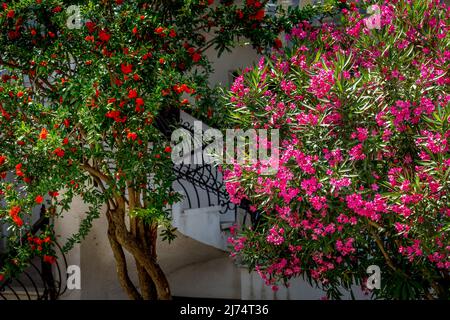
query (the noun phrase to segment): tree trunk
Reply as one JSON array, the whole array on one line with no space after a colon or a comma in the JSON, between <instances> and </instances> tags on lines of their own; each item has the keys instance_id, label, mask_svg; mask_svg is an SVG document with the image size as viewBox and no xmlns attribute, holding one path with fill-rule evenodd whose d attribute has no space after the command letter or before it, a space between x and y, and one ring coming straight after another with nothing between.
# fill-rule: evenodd
<instances>
[{"instance_id":1,"label":"tree trunk","mask_svg":"<svg viewBox=\"0 0 450 320\"><path fill-rule=\"evenodd\" d=\"M126 211L124 205L119 205L119 207L107 212L108 222L108 236L116 263L118 277L121 285L131 300L171 300L171 294L168 281L163 271L157 262L156 250L157 232L157 224L146 225L142 220L135 218L130 219L130 230L128 230L125 223L126 215ZM125 251L129 252L134 259L139 282L139 288L130 280L127 260L125 255Z\"/></svg>"}]
</instances>

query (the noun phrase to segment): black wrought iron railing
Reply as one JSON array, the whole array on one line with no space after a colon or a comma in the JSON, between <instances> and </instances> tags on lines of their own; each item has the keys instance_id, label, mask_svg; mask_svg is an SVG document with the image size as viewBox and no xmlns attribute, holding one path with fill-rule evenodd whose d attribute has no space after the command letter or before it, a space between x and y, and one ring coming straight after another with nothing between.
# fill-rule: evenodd
<instances>
[{"instance_id":1,"label":"black wrought iron railing","mask_svg":"<svg viewBox=\"0 0 450 320\"><path fill-rule=\"evenodd\" d=\"M205 163L195 164L189 164L183 163L178 165L174 165L173 169L176 176L176 180L174 184L174 188L184 192L188 207L191 209L215 206L221 206L220 214L225 214L231 212L236 212L237 208L230 200L229 196L225 189L222 174L217 166ZM156 126L169 141L173 131L177 129L184 129L188 132L192 139L194 139L194 128L192 123L180 120L179 110L175 109L159 115L156 120ZM194 158L196 153L203 153L203 148L207 146L202 143L202 150L192 150L190 155Z\"/></svg>"},{"instance_id":2,"label":"black wrought iron railing","mask_svg":"<svg viewBox=\"0 0 450 320\"><path fill-rule=\"evenodd\" d=\"M244 201L239 205L232 203L229 195L225 187L223 176L218 167L207 163L200 164L186 164L174 165L173 169L176 176L176 180L174 184L174 188L184 191L186 203L190 209L200 208L214 206L221 206L220 214L224 214L234 212L236 219L238 207L244 210L245 214L243 224L249 218L253 226L257 225L260 219L260 213L251 213L249 201ZM179 115L179 109L169 110L156 118L156 126L169 141L173 131L177 129L185 129L194 140L195 134L193 124L186 121L182 121ZM202 143L202 150L192 150L191 156L194 157L196 152L203 152L206 145Z\"/></svg>"},{"instance_id":3,"label":"black wrought iron railing","mask_svg":"<svg viewBox=\"0 0 450 320\"><path fill-rule=\"evenodd\" d=\"M0 285L0 300L57 300L66 290L66 283L67 260L59 244L55 241L53 244L58 257L55 262L51 264L45 261L40 257L35 257L28 262L28 267L19 274L11 278L5 279ZM50 222L48 217L45 216L45 207L42 207L40 217L33 226L30 232L34 235L38 235L43 230L47 228ZM9 254L5 253L2 256L0 253L0 265Z\"/></svg>"}]
</instances>

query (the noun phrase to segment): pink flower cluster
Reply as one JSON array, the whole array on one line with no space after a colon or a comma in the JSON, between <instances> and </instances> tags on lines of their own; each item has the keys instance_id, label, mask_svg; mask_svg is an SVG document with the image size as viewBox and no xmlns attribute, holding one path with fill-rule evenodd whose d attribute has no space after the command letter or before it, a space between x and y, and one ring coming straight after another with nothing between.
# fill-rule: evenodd
<instances>
[{"instance_id":1,"label":"pink flower cluster","mask_svg":"<svg viewBox=\"0 0 450 320\"><path fill-rule=\"evenodd\" d=\"M266 239L268 243L278 246L282 244L283 244L284 240L285 240L283 234L284 236L284 229L276 226L275 226L270 229Z\"/></svg>"}]
</instances>

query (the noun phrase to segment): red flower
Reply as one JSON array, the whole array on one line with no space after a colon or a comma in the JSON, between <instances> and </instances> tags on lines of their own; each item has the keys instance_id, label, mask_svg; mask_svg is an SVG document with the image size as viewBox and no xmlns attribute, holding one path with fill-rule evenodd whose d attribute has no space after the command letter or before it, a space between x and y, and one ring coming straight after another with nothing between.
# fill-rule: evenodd
<instances>
[{"instance_id":1,"label":"red flower","mask_svg":"<svg viewBox=\"0 0 450 320\"><path fill-rule=\"evenodd\" d=\"M138 94L137 96L137 91L133 89L130 89L128 94L128 98L133 99L137 98Z\"/></svg>"},{"instance_id":2,"label":"red flower","mask_svg":"<svg viewBox=\"0 0 450 320\"><path fill-rule=\"evenodd\" d=\"M37 197L36 195L35 202L38 204L42 204L44 200L43 196L39 195Z\"/></svg>"},{"instance_id":3,"label":"red flower","mask_svg":"<svg viewBox=\"0 0 450 320\"><path fill-rule=\"evenodd\" d=\"M59 6L55 7L52 11L55 13L58 13L62 11L62 8Z\"/></svg>"},{"instance_id":4,"label":"red flower","mask_svg":"<svg viewBox=\"0 0 450 320\"><path fill-rule=\"evenodd\" d=\"M9 215L12 217L17 216L19 213L21 209L19 206L15 206L11 208L9 212Z\"/></svg>"},{"instance_id":5,"label":"red flower","mask_svg":"<svg viewBox=\"0 0 450 320\"><path fill-rule=\"evenodd\" d=\"M132 73L132 68L133 68L132 64L121 64L121 70L123 74L127 74Z\"/></svg>"},{"instance_id":6,"label":"red flower","mask_svg":"<svg viewBox=\"0 0 450 320\"><path fill-rule=\"evenodd\" d=\"M18 99L19 98L23 97L24 93L21 91L20 90L17 94Z\"/></svg>"},{"instance_id":7,"label":"red flower","mask_svg":"<svg viewBox=\"0 0 450 320\"><path fill-rule=\"evenodd\" d=\"M252 16L252 18L256 20L260 21L264 18L265 14L265 10L263 9L260 10L256 12L257 13Z\"/></svg>"},{"instance_id":8,"label":"red flower","mask_svg":"<svg viewBox=\"0 0 450 320\"><path fill-rule=\"evenodd\" d=\"M146 53L146 54L142 56L143 61L144 60L148 60L147 59L152 57L152 53Z\"/></svg>"},{"instance_id":9,"label":"red flower","mask_svg":"<svg viewBox=\"0 0 450 320\"><path fill-rule=\"evenodd\" d=\"M7 14L7 17L11 19L14 18L15 14L15 11L13 10L9 10Z\"/></svg>"},{"instance_id":10,"label":"red flower","mask_svg":"<svg viewBox=\"0 0 450 320\"><path fill-rule=\"evenodd\" d=\"M247 6L253 7L256 8L260 8L262 5L260 1L254 0L247 0L246 3L247 1Z\"/></svg>"},{"instance_id":11,"label":"red flower","mask_svg":"<svg viewBox=\"0 0 450 320\"><path fill-rule=\"evenodd\" d=\"M160 58L159 61L160 64L164 64L165 63L165 59L164 58Z\"/></svg>"},{"instance_id":12,"label":"red flower","mask_svg":"<svg viewBox=\"0 0 450 320\"><path fill-rule=\"evenodd\" d=\"M65 153L65 151L61 148L56 148L53 152L55 155L61 158L64 157Z\"/></svg>"},{"instance_id":13,"label":"red flower","mask_svg":"<svg viewBox=\"0 0 450 320\"><path fill-rule=\"evenodd\" d=\"M22 219L20 218L22 217L16 216L12 218L14 223L15 223L17 227L22 227L23 225L24 224Z\"/></svg>"},{"instance_id":14,"label":"red flower","mask_svg":"<svg viewBox=\"0 0 450 320\"><path fill-rule=\"evenodd\" d=\"M200 61L202 57L201 54L200 54L197 52L196 52L192 55L192 59L195 63L196 62Z\"/></svg>"},{"instance_id":15,"label":"red flower","mask_svg":"<svg viewBox=\"0 0 450 320\"><path fill-rule=\"evenodd\" d=\"M12 30L8 31L8 37L11 41L12 40L19 38L21 34L20 35L20 31L15 31Z\"/></svg>"},{"instance_id":16,"label":"red flower","mask_svg":"<svg viewBox=\"0 0 450 320\"><path fill-rule=\"evenodd\" d=\"M22 166L24 166L20 163L21 164L17 164L16 167L16 175L22 177L24 176L24 173L22 171Z\"/></svg>"},{"instance_id":17,"label":"red flower","mask_svg":"<svg viewBox=\"0 0 450 320\"><path fill-rule=\"evenodd\" d=\"M183 92L190 94L193 90L190 89L186 84L182 84L180 87L180 90Z\"/></svg>"},{"instance_id":18,"label":"red flower","mask_svg":"<svg viewBox=\"0 0 450 320\"><path fill-rule=\"evenodd\" d=\"M114 84L120 87L123 83L120 79L116 78L114 82L116 83Z\"/></svg>"},{"instance_id":19,"label":"red flower","mask_svg":"<svg viewBox=\"0 0 450 320\"><path fill-rule=\"evenodd\" d=\"M177 85L174 85L173 87L173 91L178 94L180 94L182 91L181 86Z\"/></svg>"},{"instance_id":20,"label":"red flower","mask_svg":"<svg viewBox=\"0 0 450 320\"><path fill-rule=\"evenodd\" d=\"M68 137L64 138L62 143L64 144L62 145L67 145L69 143L69 139L67 138Z\"/></svg>"},{"instance_id":21,"label":"red flower","mask_svg":"<svg viewBox=\"0 0 450 320\"><path fill-rule=\"evenodd\" d=\"M50 264L54 264L56 262L56 258L54 256L44 255L43 260L46 263Z\"/></svg>"},{"instance_id":22,"label":"red flower","mask_svg":"<svg viewBox=\"0 0 450 320\"><path fill-rule=\"evenodd\" d=\"M131 140L135 141L137 138L137 134L133 132L131 132L127 134L127 138L130 140Z\"/></svg>"},{"instance_id":23,"label":"red flower","mask_svg":"<svg viewBox=\"0 0 450 320\"><path fill-rule=\"evenodd\" d=\"M0 274L0 282L2 282L5 278L3 274Z\"/></svg>"},{"instance_id":24,"label":"red flower","mask_svg":"<svg viewBox=\"0 0 450 320\"><path fill-rule=\"evenodd\" d=\"M55 191L51 191L47 193L50 194L48 195L54 198L58 197L59 195L59 193Z\"/></svg>"},{"instance_id":25,"label":"red flower","mask_svg":"<svg viewBox=\"0 0 450 320\"><path fill-rule=\"evenodd\" d=\"M121 118L121 112L117 110L113 110L106 113L106 117L114 119L114 121L123 123L126 122L127 117L125 117Z\"/></svg>"},{"instance_id":26,"label":"red flower","mask_svg":"<svg viewBox=\"0 0 450 320\"><path fill-rule=\"evenodd\" d=\"M155 29L155 33L161 35L162 35L165 30L163 27L158 27Z\"/></svg>"},{"instance_id":27,"label":"red flower","mask_svg":"<svg viewBox=\"0 0 450 320\"><path fill-rule=\"evenodd\" d=\"M14 206L9 210L9 214L13 221L17 226L18 227L22 227L23 225L23 221L19 215L21 208L18 206Z\"/></svg>"},{"instance_id":28,"label":"red flower","mask_svg":"<svg viewBox=\"0 0 450 320\"><path fill-rule=\"evenodd\" d=\"M110 111L109 110L106 114L106 117L109 118L115 118L120 116L120 111L114 110Z\"/></svg>"},{"instance_id":29,"label":"red flower","mask_svg":"<svg viewBox=\"0 0 450 320\"><path fill-rule=\"evenodd\" d=\"M47 139L48 133L47 129L45 128L44 127L41 131L40 136L39 134L39 139L43 140Z\"/></svg>"},{"instance_id":30,"label":"red flower","mask_svg":"<svg viewBox=\"0 0 450 320\"><path fill-rule=\"evenodd\" d=\"M111 35L109 34L104 30L100 30L98 35L100 40L104 42L108 42L110 39Z\"/></svg>"},{"instance_id":31,"label":"red flower","mask_svg":"<svg viewBox=\"0 0 450 320\"><path fill-rule=\"evenodd\" d=\"M86 26L89 32L89 33L93 33L96 26L97 25L93 22L91 21L87 21L89 22L86 22Z\"/></svg>"},{"instance_id":32,"label":"red flower","mask_svg":"<svg viewBox=\"0 0 450 320\"><path fill-rule=\"evenodd\" d=\"M135 102L136 102L136 106L137 108L143 106L144 104L144 99L142 98L137 98Z\"/></svg>"},{"instance_id":33,"label":"red flower","mask_svg":"<svg viewBox=\"0 0 450 320\"><path fill-rule=\"evenodd\" d=\"M37 33L35 29L31 29L30 32L32 36L35 36Z\"/></svg>"},{"instance_id":34,"label":"red flower","mask_svg":"<svg viewBox=\"0 0 450 320\"><path fill-rule=\"evenodd\" d=\"M5 157L7 156L1 155L0 156L0 166L4 164L5 163L7 158Z\"/></svg>"},{"instance_id":35,"label":"red flower","mask_svg":"<svg viewBox=\"0 0 450 320\"><path fill-rule=\"evenodd\" d=\"M282 46L282 42L281 40L277 38L277 39L274 40L274 46L276 49L280 49Z\"/></svg>"},{"instance_id":36,"label":"red flower","mask_svg":"<svg viewBox=\"0 0 450 320\"><path fill-rule=\"evenodd\" d=\"M174 38L175 38L177 34L176 33L173 29L171 31L170 29L169 37Z\"/></svg>"},{"instance_id":37,"label":"red flower","mask_svg":"<svg viewBox=\"0 0 450 320\"><path fill-rule=\"evenodd\" d=\"M136 28L135 26L132 30L133 35L134 34L137 34L138 32L137 26Z\"/></svg>"},{"instance_id":38,"label":"red flower","mask_svg":"<svg viewBox=\"0 0 450 320\"><path fill-rule=\"evenodd\" d=\"M164 150L164 152L168 153L172 152L172 148L169 146L167 146Z\"/></svg>"}]
</instances>

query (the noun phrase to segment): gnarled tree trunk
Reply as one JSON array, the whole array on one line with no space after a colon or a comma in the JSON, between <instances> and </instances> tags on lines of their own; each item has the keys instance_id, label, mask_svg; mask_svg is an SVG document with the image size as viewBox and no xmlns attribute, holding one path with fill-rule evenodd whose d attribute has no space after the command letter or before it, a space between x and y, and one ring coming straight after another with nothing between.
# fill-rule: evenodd
<instances>
[{"instance_id":1,"label":"gnarled tree trunk","mask_svg":"<svg viewBox=\"0 0 450 320\"><path fill-rule=\"evenodd\" d=\"M125 207L119 205L117 209L108 210L107 214L108 220L108 236L116 263L118 277L121 285L130 298L136 300L171 300L171 294L168 281L163 271L157 262L156 250L157 230L157 224L145 224L141 219L135 218L130 218L130 228L128 229L125 222L127 217ZM125 252L129 252L134 259L139 282L139 286L135 285L130 278L129 273L128 265Z\"/></svg>"},{"instance_id":2,"label":"gnarled tree trunk","mask_svg":"<svg viewBox=\"0 0 450 320\"><path fill-rule=\"evenodd\" d=\"M139 191L132 187L134 183L128 182L128 196L124 190L119 190L113 185L111 177L100 171L96 165L92 166L84 162L83 167L93 178L102 191L106 193L105 183L114 190L112 197L106 201L107 209L106 213L108 222L108 237L116 263L116 267L119 281L129 298L135 300L171 300L172 297L168 281L163 271L157 262L156 247L158 222L146 223L141 219L128 214L137 208L144 209L147 203L144 199L142 202L140 197L142 190ZM129 266L125 252L130 253L134 260L139 281L139 287L134 284L129 275ZM129 220L129 227L126 225Z\"/></svg>"}]
</instances>

